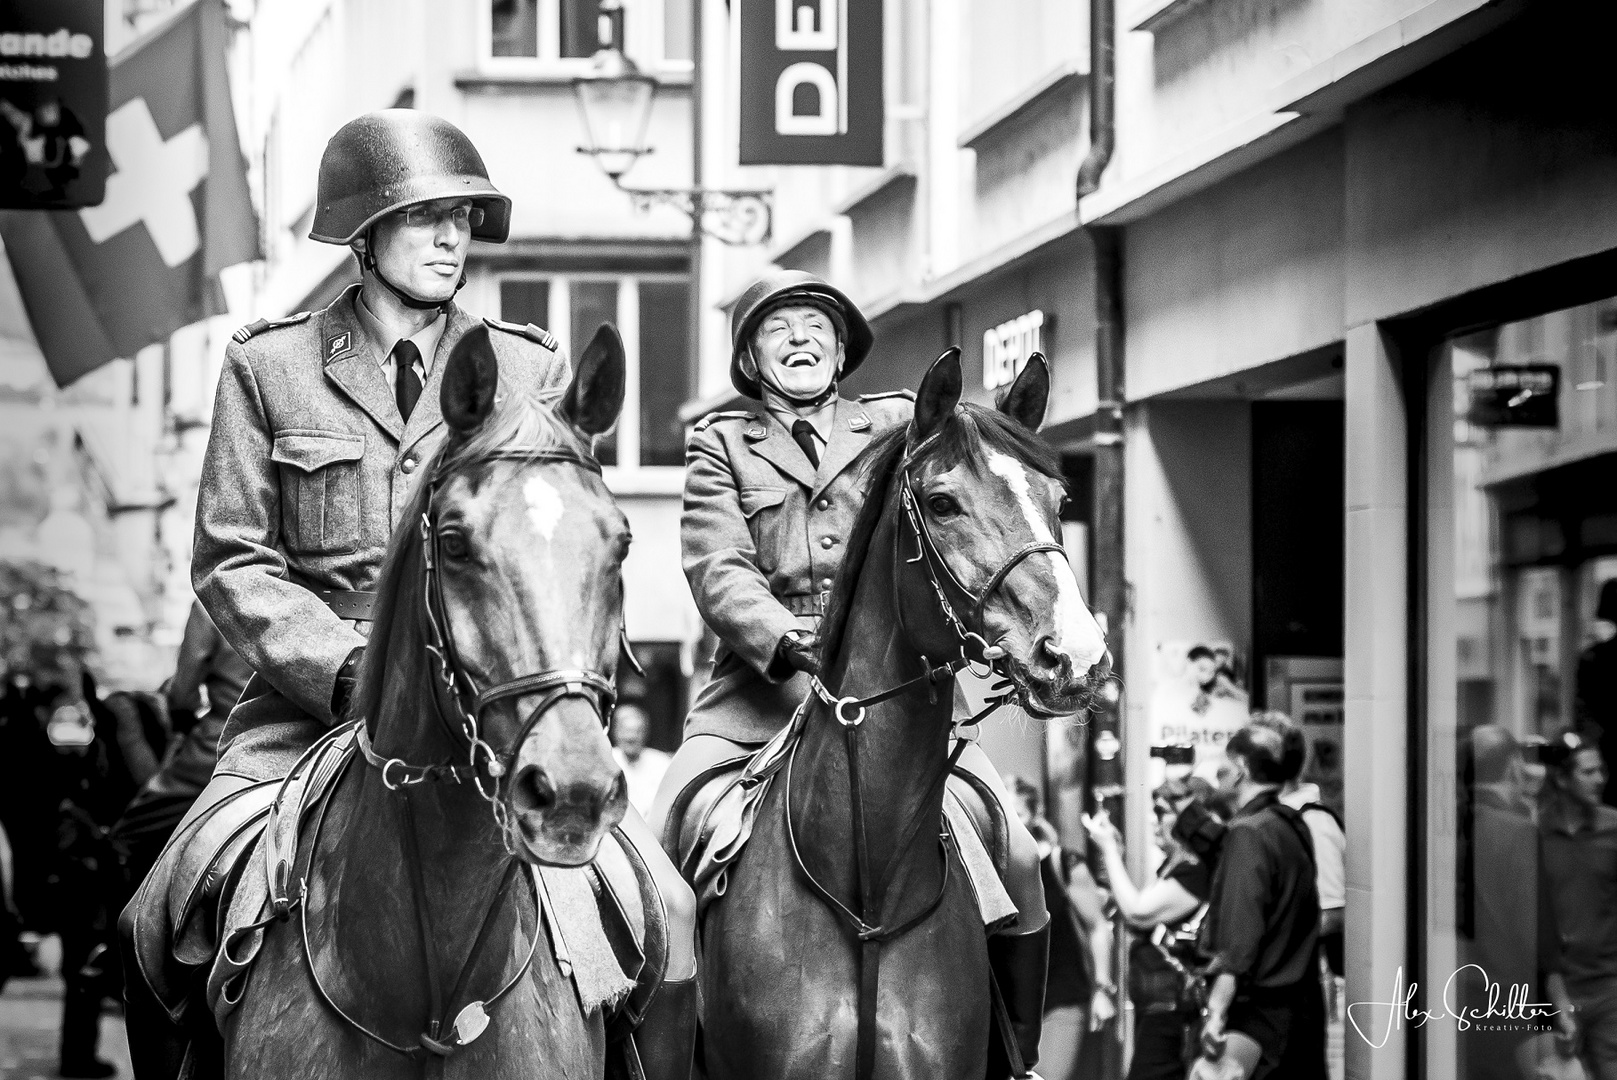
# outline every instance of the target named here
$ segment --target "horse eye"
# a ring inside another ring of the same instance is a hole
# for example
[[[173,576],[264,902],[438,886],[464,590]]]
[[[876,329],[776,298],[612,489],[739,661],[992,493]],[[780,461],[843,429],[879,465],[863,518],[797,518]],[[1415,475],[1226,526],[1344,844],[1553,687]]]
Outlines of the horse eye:
[[[463,533],[457,530],[446,530],[440,534],[439,545],[441,553],[447,558],[458,560],[464,560],[469,554],[469,547],[467,539]]]
[[[959,513],[960,507],[956,500],[947,495],[936,494],[928,497],[927,502],[928,507],[935,516],[944,517]]]

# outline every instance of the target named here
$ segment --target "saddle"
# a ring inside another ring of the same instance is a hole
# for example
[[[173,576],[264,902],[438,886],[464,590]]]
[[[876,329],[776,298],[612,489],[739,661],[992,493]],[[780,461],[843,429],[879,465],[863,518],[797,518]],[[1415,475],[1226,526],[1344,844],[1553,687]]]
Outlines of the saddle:
[[[665,848],[673,841],[676,865],[697,895],[698,926],[707,908],[725,894],[729,871],[750,838],[766,793],[790,759],[801,734],[801,709],[792,721],[756,752],[718,762],[693,778],[677,795],[670,812]],[[1014,920],[1018,912],[1003,884],[1009,865],[1009,828],[1000,802],[979,778],[956,765],[946,785],[941,828],[963,864],[988,933]]]
[[[123,915],[125,950],[132,962],[130,993],[154,999],[175,1027],[176,1039],[196,1030],[205,1008],[218,1032],[243,998],[267,928],[290,915],[310,873],[313,844],[304,826],[319,815],[358,752],[353,724],[334,729],[314,745],[285,779],[248,784],[205,811],[174,836]],[[609,1042],[618,1043],[638,1026],[667,969],[668,919],[650,871],[633,846],[614,829],[594,863],[583,871],[531,871],[549,943],[559,968],[573,980],[585,1013],[604,1007]],[[597,921],[617,970],[589,971],[589,956],[578,956],[580,920]]]

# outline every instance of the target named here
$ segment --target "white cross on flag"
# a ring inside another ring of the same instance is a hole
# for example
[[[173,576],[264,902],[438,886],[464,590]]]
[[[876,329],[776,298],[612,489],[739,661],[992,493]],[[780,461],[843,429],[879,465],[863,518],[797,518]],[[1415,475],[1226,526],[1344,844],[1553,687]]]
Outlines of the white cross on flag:
[[[100,205],[76,211],[14,211],[0,217],[1,233],[37,339],[58,384],[65,385],[116,357],[127,357],[189,323],[224,311],[217,280],[222,268],[259,257],[258,234],[229,96],[223,0],[197,0],[112,60],[105,146],[91,149],[109,163],[105,199]]]

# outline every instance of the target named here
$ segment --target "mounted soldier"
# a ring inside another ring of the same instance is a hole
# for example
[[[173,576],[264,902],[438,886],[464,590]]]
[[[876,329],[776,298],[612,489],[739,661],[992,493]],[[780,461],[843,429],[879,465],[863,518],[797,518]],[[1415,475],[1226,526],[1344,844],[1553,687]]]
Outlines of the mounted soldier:
[[[350,247],[362,277],[323,310],[245,326],[227,349],[198,499],[192,578],[198,597],[222,635],[254,672],[223,728],[216,771],[186,821],[254,783],[286,776],[304,751],[347,715],[385,551],[419,475],[447,435],[439,397],[450,352],[473,328],[486,325],[497,363],[500,394],[555,396],[568,384],[569,364],[557,340],[538,326],[475,319],[455,304],[472,239],[503,243],[509,233],[511,200],[494,187],[471,140],[449,122],[414,110],[394,109],[359,116],[334,134],[322,157],[311,240]],[[692,1030],[694,1014],[694,938],[689,891],[633,812],[622,824],[653,874],[672,922],[666,979],[640,1029],[647,1034]],[[640,1040],[648,1076],[685,1080],[690,1046],[650,1047]]]
[[[685,737],[659,789],[650,823],[671,853],[676,848],[691,787],[750,756],[785,726],[811,689],[810,676],[818,673],[818,626],[844,554],[844,545],[868,492],[859,459],[874,437],[910,422],[915,407],[908,391],[844,397],[837,386],[866,360],[875,335],[857,306],[839,290],[805,271],[787,270],[764,276],[741,295],[731,314],[731,381],[739,393],[759,403],[756,409],[712,414],[697,423],[689,447],[681,533],[684,569],[700,614],[719,639],[711,680],[700,693],[687,719]],[[1012,925],[989,939],[995,972],[1024,1047],[1036,1052],[1048,955],[1048,922],[1036,843],[1016,816],[1014,802],[987,756],[973,744],[958,761],[999,797],[1010,836],[1009,870],[1005,885],[1020,914]]]

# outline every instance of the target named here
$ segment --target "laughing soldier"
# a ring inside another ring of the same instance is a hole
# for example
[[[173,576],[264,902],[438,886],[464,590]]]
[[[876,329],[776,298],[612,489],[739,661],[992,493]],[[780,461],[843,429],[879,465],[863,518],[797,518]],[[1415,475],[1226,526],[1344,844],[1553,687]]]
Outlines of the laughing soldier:
[[[809,676],[817,672],[818,628],[850,531],[868,492],[857,459],[877,434],[909,423],[914,409],[908,392],[840,397],[837,382],[865,361],[875,337],[862,313],[841,291],[808,273],[789,269],[764,277],[744,291],[732,313],[732,384],[761,409],[712,414],[697,423],[689,448],[681,534],[684,568],[700,613],[720,639],[712,679],[702,690],[687,721],[686,735],[660,787],[650,824],[668,844],[671,805],[685,785],[711,766],[757,749],[785,725],[809,690]],[[989,938],[991,961],[1028,1066],[1036,1061],[1046,977],[1049,929],[1036,842],[1020,823],[1009,794],[987,756],[973,744],[958,762],[998,793],[1012,838],[1007,887],[1021,914],[1013,927]]]
[[[362,277],[321,312],[251,325],[237,332],[226,354],[198,499],[193,571],[195,591],[223,635],[255,672],[227,721],[213,778],[189,816],[253,782],[282,777],[321,734],[344,718],[369,622],[373,585],[413,483],[445,436],[439,390],[450,350],[478,321],[455,305],[471,239],[502,243],[509,233],[510,199],[493,188],[477,150],[458,128],[430,115],[403,109],[367,114],[345,125],[329,142],[321,163],[312,240],[351,247]],[[688,891],[632,810],[623,824],[658,879],[674,925],[668,977],[650,1008],[681,1015],[648,1016],[640,1029],[645,1034],[691,1031],[694,1012],[694,946]],[[556,340],[541,328],[483,320],[489,327],[503,393],[524,394],[564,388],[570,372]],[[685,1079],[690,1046],[651,1047],[643,1037],[640,1048],[652,1080]]]

